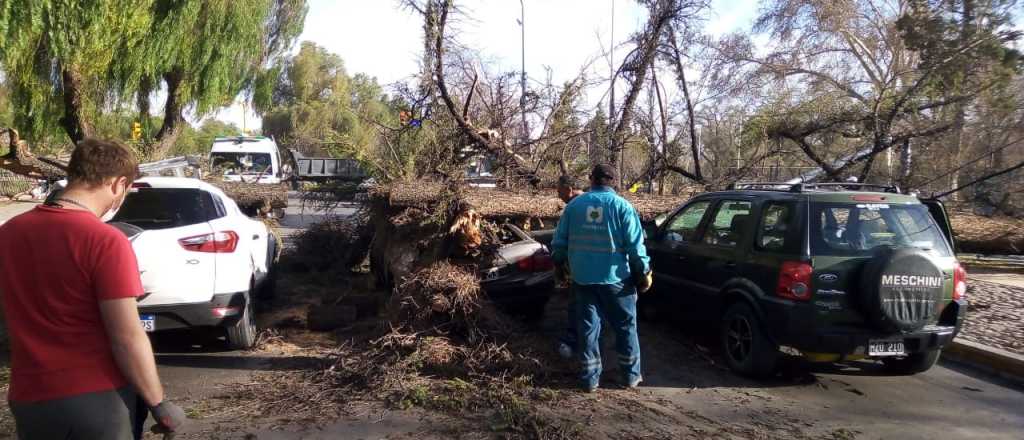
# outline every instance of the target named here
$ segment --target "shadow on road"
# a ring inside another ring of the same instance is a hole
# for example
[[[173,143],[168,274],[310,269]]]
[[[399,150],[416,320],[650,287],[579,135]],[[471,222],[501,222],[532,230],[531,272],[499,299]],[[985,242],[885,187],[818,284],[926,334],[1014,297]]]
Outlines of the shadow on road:
[[[192,354],[156,354],[156,360],[159,366],[185,367],[190,368],[259,371],[310,370],[323,368],[326,361],[322,358],[303,356],[290,356],[286,357],[274,356],[252,356],[236,354],[214,355]]]
[[[295,355],[287,356],[274,356],[262,355],[257,352],[230,350],[223,339],[215,329],[208,330],[188,330],[170,331],[153,334],[152,339],[156,361],[161,366],[207,369],[266,371],[317,369],[324,367],[324,359],[310,356]]]

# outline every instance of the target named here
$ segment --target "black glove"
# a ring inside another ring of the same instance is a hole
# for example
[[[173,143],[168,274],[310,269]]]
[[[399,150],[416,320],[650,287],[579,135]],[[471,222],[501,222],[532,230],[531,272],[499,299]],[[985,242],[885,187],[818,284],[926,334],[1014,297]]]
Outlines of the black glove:
[[[157,423],[157,426],[154,427],[154,431],[163,433],[174,432],[181,428],[186,421],[186,415],[182,408],[166,400],[153,407],[149,408],[151,414]]]

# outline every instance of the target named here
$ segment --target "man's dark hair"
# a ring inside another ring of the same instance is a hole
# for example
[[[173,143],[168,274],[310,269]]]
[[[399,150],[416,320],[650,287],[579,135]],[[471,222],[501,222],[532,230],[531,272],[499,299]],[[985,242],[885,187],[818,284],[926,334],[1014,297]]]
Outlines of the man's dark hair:
[[[125,177],[131,182],[139,177],[138,163],[133,152],[126,147],[116,142],[87,138],[78,143],[72,153],[68,168],[68,184],[80,184],[92,187],[103,184],[107,179]]]
[[[580,187],[578,180],[573,177],[569,175],[561,175],[558,179],[558,186],[567,188],[572,189],[579,189]]]
[[[608,164],[598,164],[593,169],[590,175],[591,184],[605,186],[613,186],[616,180],[616,174],[614,168]]]

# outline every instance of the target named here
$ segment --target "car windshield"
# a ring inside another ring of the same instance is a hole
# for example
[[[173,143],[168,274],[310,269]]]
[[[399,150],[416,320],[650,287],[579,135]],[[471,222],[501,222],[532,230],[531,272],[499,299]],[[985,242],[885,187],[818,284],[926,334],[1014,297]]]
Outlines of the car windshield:
[[[214,170],[220,169],[225,175],[247,174],[248,175],[271,174],[272,159],[269,153],[222,152],[221,152],[211,154],[211,164]]]
[[[208,219],[207,212],[212,208],[209,197],[197,189],[157,188],[142,188],[128,194],[123,204],[111,222],[119,222],[133,225],[145,230],[154,230],[176,228],[204,222]]]
[[[870,255],[873,249],[882,246],[901,248],[918,248],[931,251],[941,256],[950,256],[951,252],[946,240],[926,207],[920,204],[904,205],[877,203],[852,204],[848,203],[812,203],[810,207],[811,211],[811,251],[816,255],[848,256],[853,255]]]

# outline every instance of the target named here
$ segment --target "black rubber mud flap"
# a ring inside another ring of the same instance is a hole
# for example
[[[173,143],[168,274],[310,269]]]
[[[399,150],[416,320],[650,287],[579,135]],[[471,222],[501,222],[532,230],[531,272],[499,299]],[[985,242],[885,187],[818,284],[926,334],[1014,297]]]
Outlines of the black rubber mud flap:
[[[865,267],[861,280],[860,303],[866,315],[880,330],[888,332],[907,332],[919,330],[928,323],[935,321],[939,313],[943,298],[944,282],[943,274],[932,258],[926,251],[908,248],[898,249],[883,247],[878,249]]]

